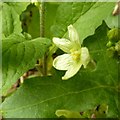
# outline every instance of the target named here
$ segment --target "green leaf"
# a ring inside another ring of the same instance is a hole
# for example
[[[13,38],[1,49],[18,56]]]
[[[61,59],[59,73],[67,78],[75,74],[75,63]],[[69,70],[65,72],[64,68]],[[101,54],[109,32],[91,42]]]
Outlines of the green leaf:
[[[110,106],[108,105],[109,116],[114,114],[115,112],[115,108],[118,111],[117,116],[119,116],[120,112],[119,105],[119,101],[118,103],[119,98],[118,94],[120,93],[120,86],[118,68],[120,61],[120,60],[116,54],[114,54],[111,58],[111,55],[109,54],[107,46],[106,46],[108,41],[107,32],[108,34],[108,29],[105,23],[103,22],[102,26],[101,26],[95,31],[95,35],[91,36],[84,40],[83,44],[89,49],[91,57],[96,63],[96,68],[92,71],[90,73],[89,70],[85,71],[88,73],[86,75],[83,71],[81,78],[82,76],[86,76],[87,79],[88,77],[90,81],[95,83],[96,85],[100,86],[104,86],[104,85],[110,89],[115,89],[115,91],[111,91],[110,93],[106,94],[105,95],[106,99],[110,94],[114,96],[114,100],[110,99],[110,101],[113,106]],[[92,80],[93,76],[89,74],[91,74],[93,71],[94,79],[93,78]],[[101,99],[101,101],[105,101],[103,100]],[[99,90],[98,93],[99,95]],[[101,90],[100,92],[102,93]],[[111,108],[111,112],[110,110]]]
[[[111,27],[118,27],[118,16],[112,16],[112,12],[114,8],[115,4],[116,3],[108,2],[74,2],[72,3],[61,3],[61,4],[58,8],[56,15],[56,21],[52,27],[51,29],[52,29],[53,36],[63,37],[63,36],[67,30],[67,26],[71,24],[75,24],[74,25],[78,32],[80,36],[81,41],[82,41],[88,36],[94,34],[96,28],[101,25],[102,21],[105,20],[108,26]]]
[[[3,83],[2,81],[3,86],[2,91],[4,95],[7,91],[23,74],[24,73],[30,69],[33,68],[36,63],[37,60],[42,57],[48,48],[50,46],[51,42],[49,39],[45,38],[38,38],[30,40],[26,40],[23,36],[23,35],[22,35],[15,34],[11,35],[5,39],[3,39],[2,44],[2,59],[3,77]]]
[[[120,114],[118,94],[120,93],[119,87],[120,85],[120,81],[118,84],[118,67],[119,63],[118,59],[114,57],[110,57],[107,53],[107,49],[106,45],[108,41],[107,40],[107,32],[108,28],[104,23],[102,26],[97,29],[95,35],[89,37],[85,40],[84,41],[84,45],[87,46],[94,61],[95,61],[96,65],[95,69],[81,69],[79,73],[77,75],[70,79],[66,81],[62,81],[61,78],[64,73],[59,71],[60,72],[54,72],[52,76],[47,77],[43,77],[33,78],[25,80],[24,84],[13,94],[10,97],[6,98],[2,105],[3,115],[6,118],[52,118],[57,117],[55,114],[56,110],[64,109],[76,112],[85,112],[90,110],[94,108],[99,105],[103,104],[108,105],[108,109],[107,118],[115,118],[120,117]]]
[[[29,3],[30,2],[26,3],[28,2],[24,3],[3,3],[2,6],[2,14],[3,12],[2,17],[2,31],[5,37],[6,37],[13,33],[20,33],[22,32],[20,20],[19,16]]]

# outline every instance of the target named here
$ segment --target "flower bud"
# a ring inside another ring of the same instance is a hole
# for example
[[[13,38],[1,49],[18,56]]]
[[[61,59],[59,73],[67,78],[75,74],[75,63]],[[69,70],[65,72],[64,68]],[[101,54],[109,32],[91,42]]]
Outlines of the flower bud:
[[[116,28],[114,28],[110,30],[107,35],[109,39],[112,43],[118,42],[118,41],[120,38],[120,29]]]

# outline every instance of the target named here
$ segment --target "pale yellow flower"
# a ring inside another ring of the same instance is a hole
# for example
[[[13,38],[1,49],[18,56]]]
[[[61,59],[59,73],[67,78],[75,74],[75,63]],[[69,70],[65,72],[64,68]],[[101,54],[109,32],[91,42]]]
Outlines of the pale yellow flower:
[[[81,42],[80,44],[79,36],[75,28],[71,25],[69,25],[68,28],[69,38],[70,40],[63,38],[58,38],[54,37],[53,39],[53,43],[59,48],[65,52],[65,54],[58,56],[54,59],[53,64],[54,67],[59,70],[66,70],[66,72],[64,76],[61,78],[64,80],[66,80],[72,77],[78,72],[82,65],[83,65],[85,69],[87,65],[90,61],[90,57],[88,49],[85,47],[81,47]]]

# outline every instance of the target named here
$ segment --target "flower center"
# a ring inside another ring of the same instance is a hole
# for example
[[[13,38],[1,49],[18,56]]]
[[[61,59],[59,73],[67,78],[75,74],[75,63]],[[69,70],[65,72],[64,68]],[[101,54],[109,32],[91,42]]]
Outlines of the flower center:
[[[80,60],[80,51],[71,50],[71,53],[73,60],[77,61]]]

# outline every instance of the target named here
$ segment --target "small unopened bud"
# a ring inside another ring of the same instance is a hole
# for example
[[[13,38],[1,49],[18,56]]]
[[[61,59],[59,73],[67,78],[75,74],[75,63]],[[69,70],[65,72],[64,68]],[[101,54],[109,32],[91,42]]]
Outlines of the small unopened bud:
[[[118,41],[115,45],[115,49],[118,53],[119,56],[120,54],[120,41]]]
[[[109,39],[109,40],[114,43],[115,42],[117,42],[120,38],[120,29],[116,28],[111,29],[110,32],[109,30],[107,35]]]

